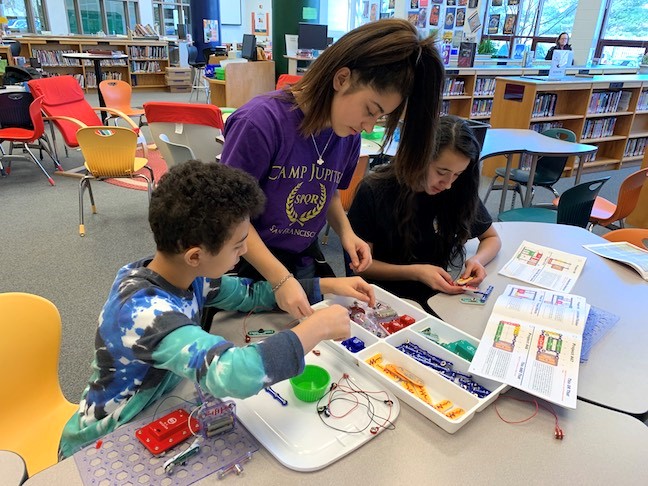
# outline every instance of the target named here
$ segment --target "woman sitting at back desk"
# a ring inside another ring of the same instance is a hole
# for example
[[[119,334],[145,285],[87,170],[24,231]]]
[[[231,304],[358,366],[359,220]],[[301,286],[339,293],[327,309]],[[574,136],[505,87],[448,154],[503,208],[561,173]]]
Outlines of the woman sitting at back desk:
[[[566,50],[571,51],[572,49],[569,43],[569,36],[566,32],[562,32],[557,39],[555,45],[550,48],[545,57],[545,60],[551,60],[555,51],[558,50]]]
[[[467,121],[454,116],[441,117],[435,151],[428,167],[427,178],[414,187],[401,182],[405,168],[399,164],[398,157],[388,166],[384,166],[366,178],[360,185],[348,214],[349,221],[357,235],[368,243],[372,251],[373,263],[359,275],[401,297],[416,301],[429,312],[428,299],[438,292],[457,294],[464,292],[464,287],[455,284],[446,267],[451,265],[457,268],[464,266],[461,278],[472,277],[469,284],[477,287],[486,276],[485,265],[495,257],[501,246],[501,242],[488,213],[478,196],[480,145]],[[475,237],[480,241],[475,255],[465,260],[465,246],[467,240]]]

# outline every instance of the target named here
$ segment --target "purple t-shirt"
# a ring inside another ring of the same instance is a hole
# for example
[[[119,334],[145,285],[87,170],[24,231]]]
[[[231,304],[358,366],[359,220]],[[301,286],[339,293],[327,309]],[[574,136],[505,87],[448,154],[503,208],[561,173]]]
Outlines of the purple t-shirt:
[[[272,92],[255,98],[234,112],[227,120],[224,132],[225,143],[221,157],[221,163],[244,170],[256,178],[268,199],[265,212],[252,222],[261,238],[268,247],[299,253],[311,245],[326,222],[326,212],[337,188],[344,189],[348,187],[359,158],[360,136],[338,137],[329,127],[313,138],[302,136],[298,128],[305,115],[300,109],[293,109],[292,101],[279,97],[280,92]],[[318,164],[318,151],[322,156],[324,164]]]

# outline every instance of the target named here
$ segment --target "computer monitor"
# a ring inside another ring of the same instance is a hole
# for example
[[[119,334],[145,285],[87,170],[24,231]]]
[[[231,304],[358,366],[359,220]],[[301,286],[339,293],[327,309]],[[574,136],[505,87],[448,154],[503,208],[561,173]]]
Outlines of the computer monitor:
[[[251,34],[244,34],[241,52],[241,57],[252,61],[257,61],[256,37]]]
[[[300,23],[298,33],[298,49],[304,49],[323,50],[328,47],[328,25],[305,23]]]

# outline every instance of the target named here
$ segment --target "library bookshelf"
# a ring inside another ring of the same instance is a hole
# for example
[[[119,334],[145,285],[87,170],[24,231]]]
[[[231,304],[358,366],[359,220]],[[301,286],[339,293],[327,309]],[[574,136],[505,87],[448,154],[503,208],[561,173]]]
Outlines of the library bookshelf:
[[[572,174],[578,167],[578,163],[584,163],[583,171],[618,169],[625,165],[640,165],[644,156],[648,138],[648,75],[613,75],[580,77],[570,76],[554,81],[524,77],[497,78],[490,123],[493,128],[529,128],[541,131],[553,127],[563,127],[575,132],[578,142],[596,145],[599,151],[590,158],[581,162],[571,157],[566,166],[567,175]],[[493,176],[496,168],[506,165],[503,156],[484,160],[483,175]]]
[[[125,38],[74,36],[61,37],[47,36],[15,37],[21,44],[21,55],[27,58],[38,58],[43,70],[50,75],[73,75],[85,89],[95,89],[97,85],[92,62],[66,58],[61,54],[68,53],[85,52],[92,49],[116,51],[129,55],[128,59],[102,61],[103,79],[118,79],[130,83],[133,88],[157,88],[162,89],[166,87],[164,78],[165,70],[169,65],[168,46],[167,42],[154,40],[138,40]]]

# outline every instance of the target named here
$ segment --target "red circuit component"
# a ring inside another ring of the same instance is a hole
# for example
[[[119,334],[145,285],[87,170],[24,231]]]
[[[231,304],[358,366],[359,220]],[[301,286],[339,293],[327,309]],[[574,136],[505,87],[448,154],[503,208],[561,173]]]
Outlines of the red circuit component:
[[[415,319],[408,315],[404,314],[399,317],[399,322],[404,326],[402,327],[406,327],[414,323],[415,323]]]
[[[152,422],[137,430],[135,435],[146,448],[154,455],[158,455],[180,443],[193,435],[189,429],[189,413],[183,409],[178,409]],[[191,430],[196,433],[200,428],[199,423],[196,419],[191,418]]]

